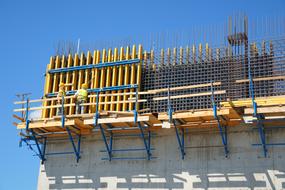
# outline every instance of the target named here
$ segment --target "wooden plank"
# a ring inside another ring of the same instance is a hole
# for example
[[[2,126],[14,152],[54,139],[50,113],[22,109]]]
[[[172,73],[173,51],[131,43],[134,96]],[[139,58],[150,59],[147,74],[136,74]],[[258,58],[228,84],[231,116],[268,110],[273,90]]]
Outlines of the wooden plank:
[[[170,88],[170,91],[175,91],[180,90],[191,89],[196,88],[209,87],[213,84],[211,83],[205,83],[207,84],[202,84],[194,85],[184,86],[174,87]],[[164,89],[150,90],[146,91],[150,93],[154,93],[167,92],[168,90],[168,88],[162,88]],[[221,82],[215,82],[214,81],[213,86],[216,86],[221,85]]]
[[[276,76],[272,77],[267,77],[255,78],[251,79],[255,82],[258,81],[262,81],[277,80],[285,80],[285,76]],[[240,83],[249,82],[249,79],[243,79],[239,80],[236,80],[236,83]]]
[[[191,94],[182,95],[170,96],[170,99],[187,98],[192,97],[203,96],[212,95],[212,92],[205,92],[201,93]],[[167,97],[156,97],[158,98],[154,98],[152,99],[156,101],[161,100],[166,100],[169,98]],[[215,95],[220,94],[225,94],[226,92],[225,90],[221,90],[219,91],[215,91],[214,93]]]
[[[256,98],[255,101],[256,102],[258,106],[268,106],[281,105],[285,105],[285,96],[275,96],[271,97],[266,97]],[[252,101],[249,97],[249,99],[243,99],[235,101],[227,102],[221,102],[220,104],[224,107],[233,107],[231,106],[238,107],[252,107]]]
[[[47,122],[32,122],[29,124],[29,128],[44,128],[57,127],[61,127],[62,125],[61,121],[49,121]],[[76,120],[66,120],[65,125],[66,126],[71,126],[76,124],[75,121]],[[26,127],[25,123],[19,123],[17,126],[18,129],[24,129]],[[62,130],[64,130],[63,128]]]
[[[103,97],[110,96],[110,97],[115,96],[120,96],[133,94],[133,95],[137,94],[135,92],[128,92],[126,93],[122,92],[122,93],[106,94],[100,94],[99,97]],[[58,100],[58,98],[56,97],[54,98],[47,98],[39,99],[29,100],[29,103],[33,103],[49,101]],[[26,101],[15,101],[14,104],[17,105],[26,104]],[[65,100],[70,99],[74,99],[76,98],[72,95],[70,96],[65,96]],[[139,92],[138,94],[140,95],[147,94],[151,94],[149,93],[145,91],[146,92]],[[98,96],[96,95],[88,95],[89,98],[96,97]]]
[[[40,110],[48,108],[54,108],[52,109],[57,108],[62,106],[60,105],[52,105],[54,106],[50,106],[42,107],[43,106],[37,107],[30,107],[29,110]],[[123,101],[107,102],[103,102],[99,103],[97,104],[102,105],[109,104],[107,105],[118,103],[126,103],[135,102],[135,100],[128,100],[127,101]],[[24,111],[27,109],[25,108],[18,108],[20,109],[15,109],[12,111],[17,112]],[[96,102],[94,103],[84,103],[80,105],[86,106],[95,105],[96,103]],[[64,104],[64,107],[73,107],[76,105],[73,103],[71,104]],[[141,102],[145,102],[148,100],[144,99],[142,99],[137,101],[140,103]]]
[[[258,113],[266,114],[277,115],[285,115],[285,106],[276,106],[272,107],[258,107],[257,110]],[[254,112],[253,108],[245,108],[244,110],[244,114],[247,115],[252,115]]]
[[[13,117],[23,122],[24,122],[24,118],[18,116],[14,114],[13,113]]]
[[[213,111],[211,110],[206,110],[204,111],[184,112],[178,113],[174,113],[172,117],[174,118],[172,119],[180,119],[195,118],[211,116],[213,116]],[[228,109],[222,109],[217,111],[217,115],[228,115],[230,114],[230,110]],[[158,120],[168,120],[169,118],[169,116],[165,113],[160,113],[158,116]]]
[[[107,124],[111,123],[109,124],[116,123],[125,123],[134,122],[134,117],[121,117],[119,118],[99,118],[98,121],[99,124]],[[150,117],[148,116],[138,116],[137,121],[140,122],[146,122],[150,120]],[[87,125],[94,124],[94,119],[88,119],[84,120],[84,125]]]

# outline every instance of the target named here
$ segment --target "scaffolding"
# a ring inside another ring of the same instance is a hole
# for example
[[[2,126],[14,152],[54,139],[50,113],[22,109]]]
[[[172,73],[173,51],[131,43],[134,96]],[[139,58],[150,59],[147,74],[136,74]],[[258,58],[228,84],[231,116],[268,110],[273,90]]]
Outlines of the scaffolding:
[[[242,31],[231,33],[227,37],[228,45],[224,47],[213,48],[207,43],[203,49],[202,44],[178,48],[144,51],[142,45],[123,48],[96,50],[92,53],[51,57],[46,72],[46,80],[43,99],[19,101],[14,104],[22,106],[13,111],[23,113],[25,115],[12,115],[19,121],[15,124],[21,131],[21,141],[28,145],[44,163],[48,156],[62,154],[73,154],[78,162],[82,151],[81,146],[82,136],[98,134],[103,142],[105,149],[101,151],[105,156],[101,160],[110,160],[141,159],[150,160],[156,158],[153,154],[152,136],[167,128],[174,128],[182,160],[186,155],[184,138],[188,130],[200,128],[210,129],[217,128],[221,138],[221,145],[215,145],[223,147],[225,158],[231,153],[228,144],[228,127],[237,127],[242,124],[252,126],[253,130],[258,130],[260,137],[260,142],[252,145],[261,147],[266,158],[268,146],[278,146],[285,145],[285,143],[267,143],[266,130],[285,126],[285,38],[249,42],[247,32],[247,24],[246,19]],[[76,114],[74,95],[84,82],[88,84],[88,101],[82,104],[84,108],[84,114]],[[71,151],[65,152],[46,152],[46,147],[50,139],[55,139],[64,138],[69,140],[71,144]],[[129,136],[134,136],[140,138],[143,146],[118,149],[113,148],[115,138],[125,139]],[[143,152],[146,156],[132,157],[120,157],[115,153],[122,152]],[[59,105],[57,94],[61,83],[65,83],[66,93]],[[29,117],[31,111],[41,110],[41,117],[36,119]],[[60,107],[63,113],[58,115],[56,110]]]

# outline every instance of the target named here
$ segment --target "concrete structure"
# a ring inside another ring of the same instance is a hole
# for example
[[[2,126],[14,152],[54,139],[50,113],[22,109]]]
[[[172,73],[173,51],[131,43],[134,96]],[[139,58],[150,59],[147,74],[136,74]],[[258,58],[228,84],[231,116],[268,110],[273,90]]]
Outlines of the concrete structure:
[[[258,132],[248,127],[243,126],[229,128],[229,158],[225,158],[223,147],[193,148],[186,148],[186,155],[185,160],[182,160],[173,128],[169,129],[164,129],[152,139],[152,144],[155,149],[152,154],[158,158],[149,161],[145,160],[114,160],[110,162],[101,160],[105,153],[99,151],[105,149],[100,136],[91,136],[82,139],[82,156],[78,164],[74,160],[74,155],[51,156],[47,156],[47,160],[40,168],[38,184],[38,189],[73,189],[71,190],[87,189],[106,190],[104,189],[134,190],[144,189],[149,190],[183,189],[187,190],[196,189],[254,189],[256,190],[285,189],[285,148],[281,146],[269,147],[268,157],[264,159],[261,147],[254,147],[250,144],[260,142]],[[221,138],[215,128],[210,131],[200,132],[193,131],[186,135],[185,142],[186,146],[198,146],[221,145]],[[142,140],[138,138],[123,139],[125,140],[115,139],[114,149],[123,147],[132,144],[136,147],[143,147]],[[285,129],[277,129],[267,132],[267,138],[268,142],[280,142],[284,141]],[[50,142],[47,148],[47,152],[65,151],[72,150],[69,140],[65,143],[60,141],[53,144]],[[144,155],[145,151],[140,153],[136,152],[136,156],[139,154]],[[132,156],[129,152],[123,155]]]

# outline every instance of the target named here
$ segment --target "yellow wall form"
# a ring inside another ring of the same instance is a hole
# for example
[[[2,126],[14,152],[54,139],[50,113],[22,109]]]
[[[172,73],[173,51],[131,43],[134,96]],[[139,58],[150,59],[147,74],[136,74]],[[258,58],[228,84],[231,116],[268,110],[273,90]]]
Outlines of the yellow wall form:
[[[125,71],[124,78],[124,85],[130,84],[129,83],[129,65],[125,65],[124,67]],[[124,59],[129,60],[130,54],[129,56],[130,50],[129,45],[126,49],[126,58]],[[123,103],[123,109],[121,110],[126,111],[127,109],[128,103]],[[126,101],[127,101],[129,96],[128,95],[124,95],[124,96],[123,100]],[[129,90],[124,90],[125,93],[129,92],[127,91]]]
[[[130,84],[135,84],[136,80],[135,76],[136,72],[136,65],[132,64],[131,69],[131,77]],[[135,59],[136,57],[136,47],[137,46],[133,45],[132,52],[132,57],[130,58]],[[132,110],[133,108],[133,103],[129,103],[129,110]],[[134,97],[132,94],[128,97],[131,99]],[[134,89],[131,89],[130,92],[134,92]]]
[[[105,87],[107,87],[111,86],[111,81],[112,67],[107,67],[106,83]],[[112,62],[112,51],[110,48],[108,51],[108,55],[107,62]],[[109,110],[109,104],[105,104],[104,106],[104,110]],[[108,102],[109,102],[110,97],[108,95],[106,98],[105,96],[105,101]],[[104,94],[109,94],[110,92],[108,91]]]
[[[73,55],[51,57],[50,62],[47,66],[47,71],[52,69],[66,68],[75,66],[79,66],[102,63],[127,60],[139,58],[141,61],[138,63],[130,65],[123,65],[104,68],[97,68],[50,74],[47,72],[44,90],[44,94],[53,93],[57,93],[59,89],[59,84],[62,82],[66,84],[65,91],[75,91],[81,88],[82,83],[87,83],[89,88],[102,88],[112,86],[117,86],[133,84],[138,84],[139,90],[141,81],[143,59],[148,59],[149,53],[145,52],[143,54],[143,49],[141,45],[138,46],[138,52],[134,44],[130,54],[130,47],[122,48],[109,49],[108,52],[104,48],[102,51],[96,50],[92,53],[88,51],[86,57],[83,52],[79,55],[77,54]],[[105,92],[109,94],[116,94],[113,96],[106,96],[102,93],[99,99],[100,104],[99,107],[99,111],[128,111],[134,109],[134,103],[130,103],[131,98],[135,98],[135,94],[129,94],[136,91],[133,89],[126,89],[124,90],[118,90],[109,92]],[[66,107],[65,114],[70,115],[75,114],[75,102],[74,98],[66,98],[65,104],[72,104],[73,106]],[[44,108],[42,115],[43,118],[50,118],[57,115],[56,108]],[[85,113],[95,113],[95,105],[87,106],[86,107]],[[51,101],[44,101],[43,106],[57,105],[56,99]],[[87,103],[96,103],[96,99],[94,96],[89,99]],[[152,50],[152,60],[151,62],[154,66],[154,53]],[[124,102],[116,103],[116,101],[126,101]],[[112,102],[108,104],[104,104],[104,102]]]
[[[75,90],[77,89],[77,85],[78,71],[73,71],[72,74],[72,86],[71,90]],[[78,66],[79,64],[79,59],[78,54],[75,54],[74,61],[74,66]],[[71,111],[68,113],[73,114],[75,113],[75,108],[74,106],[70,106],[69,110]],[[75,103],[75,100],[73,99],[72,98],[70,102],[73,104]]]
[[[112,80],[112,86],[117,86],[118,75],[117,72],[117,67],[113,67]],[[115,47],[114,52],[113,60],[114,62],[118,61],[118,49],[116,48]],[[110,109],[111,111],[115,111],[117,105],[115,104],[111,104]],[[112,96],[111,98],[111,102],[117,101],[116,100],[116,96]],[[117,91],[112,91],[112,94],[115,94],[116,92]]]
[[[47,73],[45,80],[44,94],[48,94],[48,93],[52,92],[52,76],[48,74]],[[54,57],[50,57],[50,63],[48,64],[46,74],[48,70],[53,69],[54,69],[55,64]],[[48,118],[49,116],[49,111],[48,109],[44,109],[42,112],[42,118]],[[50,105],[50,102],[45,101],[43,104],[44,108],[45,107]]]
[[[124,79],[124,72],[122,64],[120,67],[119,65],[119,69],[118,84],[119,86],[123,85]],[[122,46],[120,49],[120,61],[124,60],[124,49]],[[118,102],[116,111],[120,111],[122,107],[122,105],[123,104],[119,103]],[[122,99],[122,96],[120,95],[117,96],[118,100],[119,101],[123,100]],[[119,90],[118,93],[122,93],[122,90]]]
[[[101,72],[100,83],[100,88],[103,88],[105,86],[105,82],[106,78],[105,68],[101,68]],[[106,61],[106,49],[103,49],[102,56],[102,63],[105,63]],[[104,101],[104,97],[100,96],[99,99],[99,103],[102,103]],[[99,104],[99,111],[103,110],[103,105],[101,104]]]

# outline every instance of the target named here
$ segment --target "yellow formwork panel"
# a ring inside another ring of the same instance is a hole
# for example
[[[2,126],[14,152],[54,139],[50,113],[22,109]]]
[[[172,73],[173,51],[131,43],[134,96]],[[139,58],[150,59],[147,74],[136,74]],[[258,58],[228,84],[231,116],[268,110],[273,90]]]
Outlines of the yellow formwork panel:
[[[118,83],[119,86],[123,85],[124,79],[123,67],[121,64],[119,67]],[[120,49],[120,61],[124,60],[124,49],[122,46]],[[116,111],[122,111],[122,105],[123,104],[119,103],[117,105]],[[118,101],[121,101],[122,100],[122,96],[120,95],[118,95],[117,98]],[[118,93],[121,93],[122,91],[123,90],[119,90]]]
[[[125,72],[124,79],[124,85],[128,85],[129,83],[129,65],[125,65],[124,68]],[[125,60],[129,60],[130,54],[130,48],[131,47],[127,46],[126,51],[126,56]],[[128,107],[128,103],[124,102],[123,105],[123,109],[121,110],[126,111]],[[129,96],[128,95],[124,95],[124,96],[123,100],[126,101],[127,101]],[[128,92],[127,88],[125,91],[124,89],[124,93],[127,93]]]
[[[71,85],[69,85],[72,81],[71,82],[72,78],[72,74],[71,72],[67,72],[66,75],[66,79],[65,83],[66,85],[65,89],[66,91],[70,91],[71,89]],[[73,59],[71,54],[68,55],[67,67],[69,67],[73,66]],[[67,108],[65,111],[66,115],[70,115],[70,109]],[[66,100],[66,104],[70,104],[70,101],[72,100],[68,99]]]
[[[48,93],[52,92],[52,77],[49,73],[48,75],[48,70],[53,69],[54,69],[55,63],[55,61],[53,57],[50,57],[50,62],[47,67],[45,83],[44,92],[44,94],[48,94]],[[49,109],[43,109],[42,114],[42,118],[48,118],[49,116]],[[43,104],[44,108],[45,107],[50,105],[50,102],[44,101]]]
[[[91,75],[91,71],[90,69],[86,69],[85,71],[84,80],[84,84],[85,82],[88,86],[88,88],[91,88],[91,83],[90,81],[92,76],[89,75]],[[89,51],[87,52],[86,65],[88,65],[92,64],[92,59],[91,52]],[[86,110],[87,110],[86,113],[89,113],[91,109],[91,106],[85,106],[87,107]],[[91,100],[92,99],[88,98],[88,102],[91,102]]]
[[[98,85],[98,70],[94,68],[93,68],[91,72],[91,76],[90,87],[92,88],[96,88],[95,85],[96,81]],[[98,51],[94,50],[93,55],[93,59],[92,63],[95,64],[97,64],[97,52]],[[93,105],[92,105],[90,110],[89,108],[89,113],[93,113],[95,109],[95,105]],[[92,97],[90,99],[91,104],[92,103],[94,103],[96,98]]]
[[[53,79],[53,83],[52,92],[56,92],[58,91],[59,83],[60,75],[61,74],[58,73],[54,74]],[[59,56],[56,56],[55,67],[55,69],[59,69],[61,66],[61,61]],[[56,112],[56,108],[51,108],[50,110],[49,117],[53,117],[54,116]],[[56,102],[56,100],[52,100],[51,103],[51,105],[56,105],[57,100]]]
[[[105,88],[106,87],[107,87],[111,86],[112,68],[114,67],[107,67],[106,82]],[[109,48],[108,53],[107,62],[112,62],[112,50],[110,49]],[[109,110],[109,104],[105,104],[104,106],[104,110],[107,110],[105,111]],[[108,95],[106,98],[105,96],[105,102],[109,102],[110,98]],[[105,94],[109,94],[108,90],[106,93],[105,91]]]
[[[66,57],[63,55],[62,55],[60,68],[62,68],[66,67]],[[65,81],[65,75],[67,74],[63,73],[60,73],[60,77],[59,84],[62,83],[66,82]],[[59,86],[58,89],[59,91]]]
[[[105,68],[103,68],[105,67],[101,68],[100,84],[100,88],[101,88],[105,87],[105,83],[106,77]],[[103,104],[100,103],[104,102],[104,97],[100,96],[99,99],[99,103],[98,110],[101,111],[103,110]],[[102,63],[105,63],[106,61],[106,49],[103,49],[102,56]]]
[[[78,72],[79,71],[73,71],[72,74],[72,86],[71,90],[77,90],[78,73]],[[79,59],[78,54],[75,54],[74,59],[74,64],[72,65],[77,66],[79,65]],[[74,106],[70,106],[69,111],[70,109],[70,114],[74,114],[75,112],[75,108]],[[73,99],[71,99],[70,103],[73,104],[75,104],[75,100]]]
[[[84,70],[80,70],[79,73],[77,88],[78,89],[80,89],[82,85],[84,82],[84,72],[85,74]],[[85,56],[84,53],[81,53],[80,60],[80,66],[82,66],[86,64],[85,60]]]
[[[137,71],[136,73],[137,75],[136,80],[136,84],[138,84],[138,91],[140,91],[141,84],[142,68],[142,64],[143,50],[142,45],[139,45],[138,50],[138,54],[137,56],[139,60],[140,58],[140,61],[137,67]],[[136,110],[139,110],[139,103],[137,103],[136,106]],[[140,99],[139,95],[138,94],[138,99]]]
[[[108,50],[108,54],[105,48],[101,52],[98,50],[94,51],[93,55],[88,51],[86,56],[81,52],[80,59],[78,54],[73,55],[51,57],[50,62],[47,67],[47,72],[44,91],[45,94],[52,93],[57,93],[59,89],[59,85],[61,82],[66,84],[65,91],[75,91],[81,88],[83,83],[87,83],[90,89],[133,84],[137,84],[140,91],[140,87],[142,72],[142,59],[148,59],[149,54],[145,51],[143,55],[143,49],[140,44],[138,48],[138,53],[135,45],[133,45],[131,54],[130,51],[130,47],[127,47],[125,51],[123,47],[120,48],[120,54],[118,48]],[[134,109],[134,103],[129,101],[133,101],[135,97],[134,93],[135,89],[127,89],[123,90],[116,90],[109,92],[105,92],[108,96],[101,95],[99,98],[99,111],[125,111]],[[80,66],[109,62],[127,60],[137,58],[141,60],[138,64],[114,66],[105,68],[97,68],[81,70],[69,71],[66,72],[49,74],[48,70]],[[42,103],[44,107],[53,106],[43,110],[42,118],[50,118],[56,115],[56,110],[57,100],[50,100],[52,101]],[[75,98],[66,98],[66,109],[65,111],[66,115],[71,115],[75,114]],[[94,113],[96,105],[86,106],[85,113]],[[87,103],[96,103],[96,97],[92,96]],[[152,50],[151,55],[152,59],[151,63],[154,64],[154,53]],[[109,95],[118,93],[118,95]],[[102,53],[102,58],[100,58],[101,53]],[[122,94],[123,92],[127,94]]]
[[[113,66],[112,81],[112,86],[117,86],[118,75],[117,70],[117,66],[115,66],[114,68]],[[118,61],[118,49],[116,48],[115,47],[114,52],[113,60],[114,62]],[[116,111],[115,110],[118,105],[114,104],[111,104],[110,106],[110,110],[112,111]],[[116,96],[112,96],[111,98],[111,102],[117,101],[116,100]],[[112,94],[115,94],[116,92],[117,91],[112,91]]]
[[[131,69],[131,77],[130,84],[135,84],[136,80],[135,76],[136,72],[136,65],[134,64],[132,64]],[[133,45],[132,52],[132,57],[130,58],[135,59],[136,57],[136,47],[137,46]],[[134,105],[133,103],[129,103],[129,110],[133,110]],[[134,97],[133,94],[130,94],[129,98],[130,97],[131,100]],[[130,92],[134,92],[134,89],[130,89]]]

